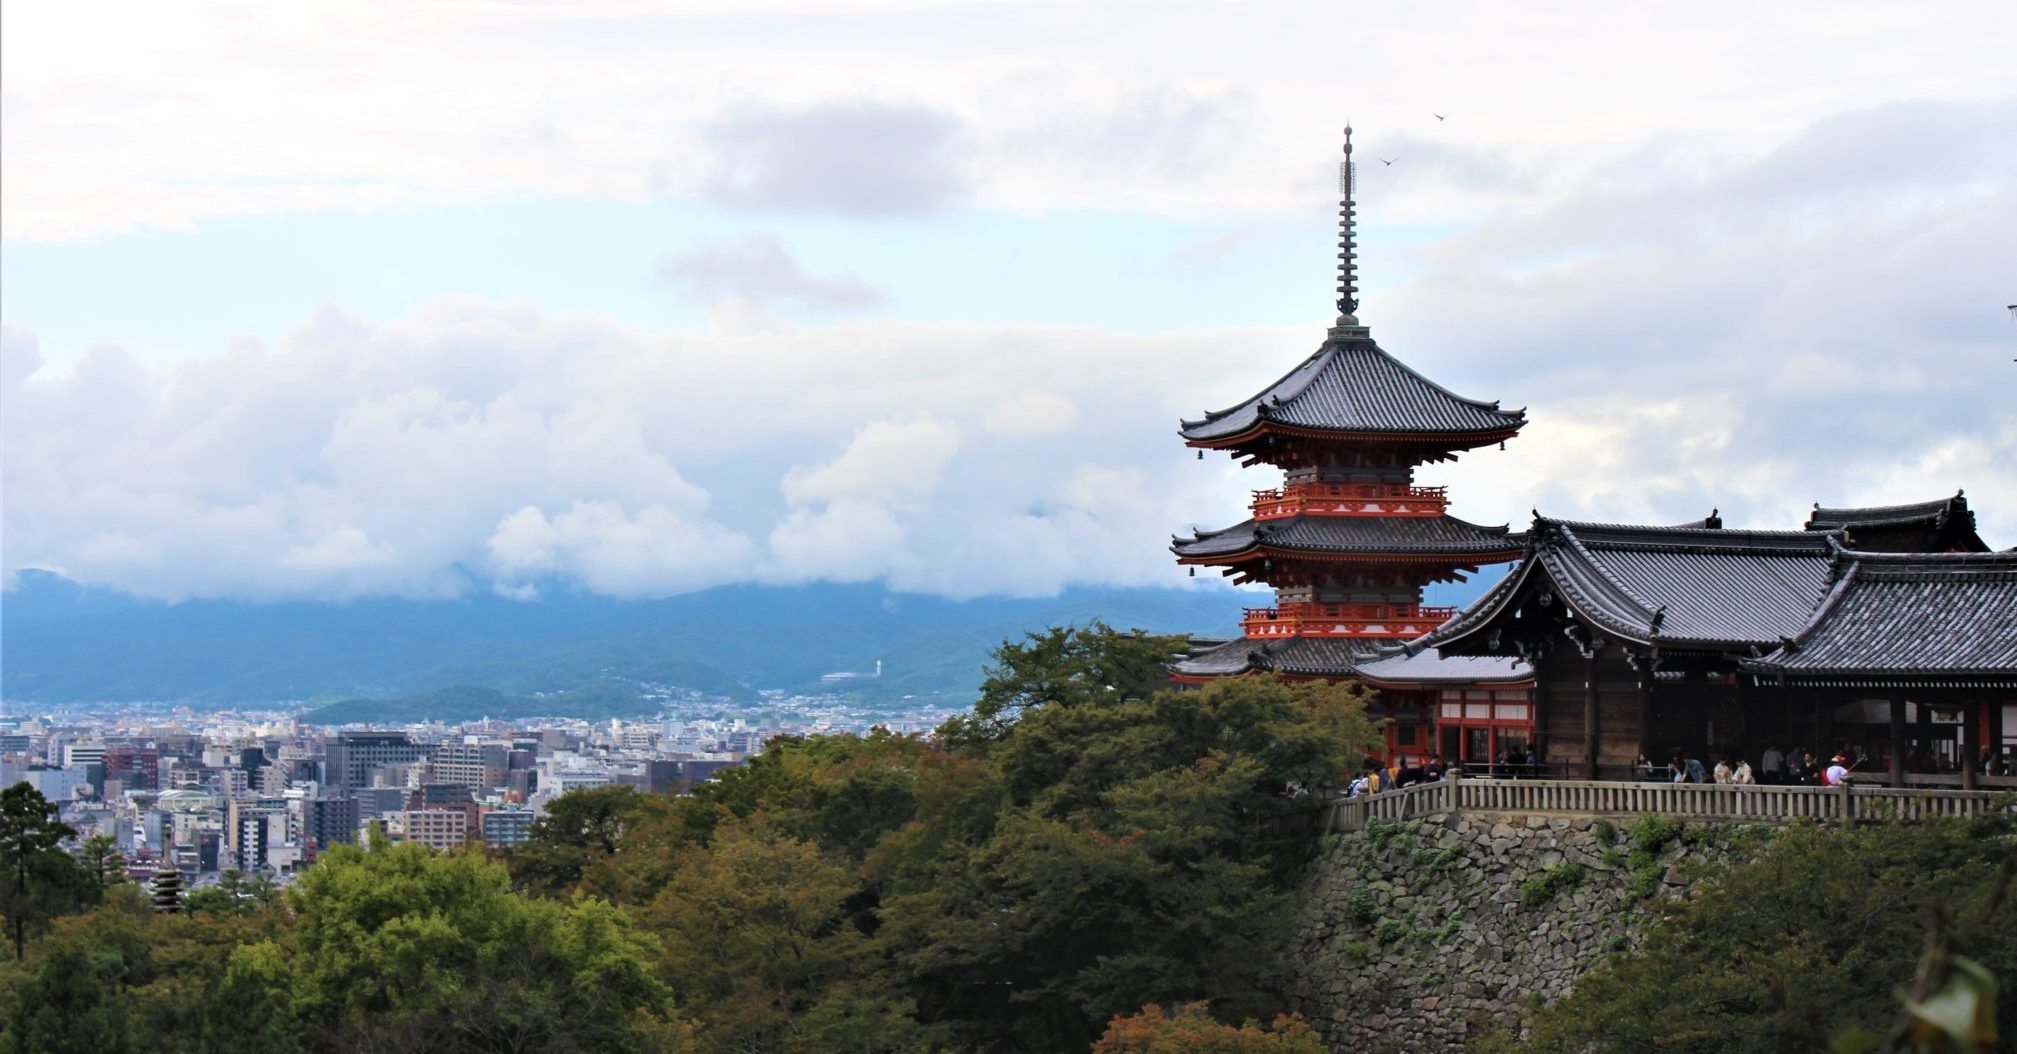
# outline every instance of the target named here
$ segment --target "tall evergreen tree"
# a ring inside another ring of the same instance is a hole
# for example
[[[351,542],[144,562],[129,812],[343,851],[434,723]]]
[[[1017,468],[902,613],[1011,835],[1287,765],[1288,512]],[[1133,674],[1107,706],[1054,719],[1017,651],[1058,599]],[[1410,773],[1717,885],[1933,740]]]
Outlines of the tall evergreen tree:
[[[24,780],[0,792],[0,913],[6,917],[17,960],[23,956],[28,931],[45,925],[54,916],[79,909],[95,891],[95,880],[85,873],[84,867],[61,849],[61,843],[78,832],[58,819],[60,809]]]

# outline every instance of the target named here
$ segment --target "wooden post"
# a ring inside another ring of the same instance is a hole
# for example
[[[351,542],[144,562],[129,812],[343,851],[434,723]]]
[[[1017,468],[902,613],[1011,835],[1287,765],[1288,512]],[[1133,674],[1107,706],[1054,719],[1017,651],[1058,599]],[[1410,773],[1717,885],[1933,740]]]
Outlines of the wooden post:
[[[1747,716],[1753,693],[1749,689],[1749,675],[1740,668],[1734,675],[1730,720],[1727,728],[1719,729],[1723,743],[1708,745],[1713,755],[1726,755],[1736,746],[1743,742]]]
[[[1638,751],[1651,758],[1656,752],[1649,744],[1656,698],[1656,687],[1652,657],[1650,653],[1645,660],[1645,668],[1640,671],[1639,711],[1637,725]]]
[[[1922,751],[1929,770],[1933,768],[1934,758],[1930,746],[1932,739],[1932,720],[1933,712],[1924,696],[1912,700],[1916,707],[1915,718],[1910,727],[1909,734],[1915,750]]]
[[[1894,695],[1889,700],[1889,732],[1891,756],[1891,787],[1902,788],[1905,784],[1905,750],[1906,702],[1902,696]]]
[[[1977,708],[1985,704],[1980,700],[1963,699],[1962,703],[1963,733],[1962,739],[1963,745],[1962,786],[1964,790],[1975,790],[1978,786],[1978,775],[1977,768],[1982,747],[1982,726]]]
[[[1993,698],[1984,698],[1982,702],[1986,727],[1986,745],[1990,747],[1994,756],[2001,758],[2004,748],[2003,743],[2005,734],[2004,721],[2004,705],[2001,700]]]
[[[1585,757],[1583,779],[1594,780],[1596,775],[1598,752],[1598,711],[1599,707],[1598,666],[1594,650],[1586,660],[1586,680],[1584,705],[1585,743]]]
[[[1809,690],[1813,698],[1816,740],[1815,749],[1828,757],[1836,734],[1834,719],[1835,709],[1832,698],[1825,689],[1815,688]]]

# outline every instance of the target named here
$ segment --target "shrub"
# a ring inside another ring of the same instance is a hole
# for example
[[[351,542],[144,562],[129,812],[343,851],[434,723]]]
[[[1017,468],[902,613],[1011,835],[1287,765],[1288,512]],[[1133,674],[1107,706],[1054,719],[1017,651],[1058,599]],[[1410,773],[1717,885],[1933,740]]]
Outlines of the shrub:
[[[1685,826],[1679,821],[1651,814],[1644,814],[1633,823],[1629,831],[1629,838],[1633,847],[1656,856],[1685,832]]]
[[[1530,909],[1540,907],[1552,901],[1562,892],[1577,887],[1583,880],[1586,868],[1580,863],[1569,862],[1550,866],[1522,881],[1522,904]]]
[[[1377,908],[1370,890],[1363,887],[1353,889],[1347,898],[1346,909],[1348,915],[1353,922],[1361,926],[1370,926],[1377,917]]]
[[[1618,830],[1612,821],[1605,819],[1599,821],[1595,827],[1595,837],[1603,845],[1613,845],[1618,837]]]
[[[1375,847],[1383,850],[1392,845],[1411,828],[1412,824],[1405,821],[1384,821],[1375,819],[1368,821],[1365,829],[1368,839]]]

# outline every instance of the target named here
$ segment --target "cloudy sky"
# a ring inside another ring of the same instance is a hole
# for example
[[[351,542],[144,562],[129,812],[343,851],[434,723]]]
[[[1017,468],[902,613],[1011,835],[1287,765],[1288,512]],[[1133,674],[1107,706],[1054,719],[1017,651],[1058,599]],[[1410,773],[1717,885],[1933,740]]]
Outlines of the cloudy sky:
[[[1183,583],[1165,550],[1170,533],[1239,520],[1247,491],[1275,480],[1183,449],[1175,421],[1240,400],[1314,350],[1329,319],[1338,127],[1349,118],[1361,149],[1365,319],[1387,350],[1461,393],[1530,408],[1523,437],[1423,474],[1456,490],[1456,514],[1490,524],[1548,515],[1671,523],[1719,508],[1733,525],[1796,527],[1810,504],[1918,501],[1966,488],[1992,545],[2017,545],[2017,220],[2017,6],[1985,3],[1085,3],[495,0],[121,5],[12,0],[5,6],[0,199],[5,571],[39,567],[152,597],[537,594],[560,585],[645,597],[740,581],[866,580],[954,595]]]

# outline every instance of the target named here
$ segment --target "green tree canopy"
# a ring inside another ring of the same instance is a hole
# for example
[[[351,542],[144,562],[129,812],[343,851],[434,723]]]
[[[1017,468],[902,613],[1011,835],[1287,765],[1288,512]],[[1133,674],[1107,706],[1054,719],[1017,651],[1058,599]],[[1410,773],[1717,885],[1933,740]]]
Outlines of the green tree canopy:
[[[631,1051],[670,1047],[675,1034],[668,991],[653,971],[657,943],[637,931],[625,914],[600,898],[581,896],[569,903],[512,895],[504,866],[474,853],[437,855],[415,844],[387,845],[381,840],[368,851],[346,844],[332,848],[287,891],[286,903],[295,917],[292,963],[293,1010],[306,1034],[342,1050],[363,1041],[390,1049],[445,1051]],[[254,949],[233,964],[247,971],[265,968],[247,957],[267,954]]]
[[[616,891],[600,888],[601,870],[628,844],[625,836],[632,828],[665,818],[671,807],[667,799],[622,784],[570,791],[553,799],[535,825],[527,842],[510,855],[511,878],[521,888],[543,895],[560,895],[584,885],[608,895]]]
[[[1952,913],[1951,946],[2003,979],[2017,977],[2017,904],[2002,894],[2010,870],[2017,867],[2017,823],[2006,813],[1973,819],[1845,828],[1796,827],[1781,835],[1757,860],[1735,867],[1692,901],[1671,905],[1637,952],[1614,960],[1579,979],[1571,993],[1538,1015],[1527,1043],[1502,1042],[1500,1049],[1539,1052],[1630,1052],[1657,1050],[1686,1054],[1744,1054],[1825,1049],[1831,1039],[1847,1032],[1889,1034],[1904,1009],[1897,996],[1913,982],[1936,906]],[[1999,1003],[1997,1025],[2003,1036],[2017,1035],[2017,1000],[2006,996]]]

